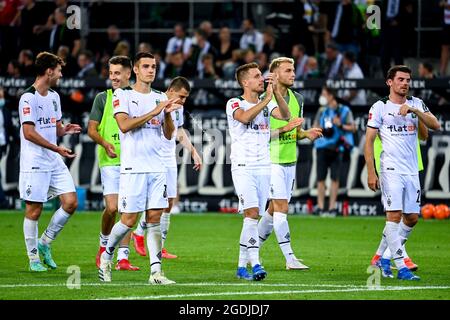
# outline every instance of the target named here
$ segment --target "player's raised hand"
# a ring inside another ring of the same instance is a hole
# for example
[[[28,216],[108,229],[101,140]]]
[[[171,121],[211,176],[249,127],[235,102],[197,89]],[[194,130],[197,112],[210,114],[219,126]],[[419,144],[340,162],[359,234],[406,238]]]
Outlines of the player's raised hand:
[[[159,113],[158,114],[162,111],[168,106],[174,103],[179,99],[177,98],[171,98],[173,99],[166,100],[161,102],[156,106],[155,111]]]
[[[273,90],[274,94],[275,92],[279,92],[278,89],[279,91],[278,81],[278,77],[277,75],[273,73],[269,73],[269,78],[272,85]]]
[[[175,103],[174,103],[170,105],[165,108],[164,111],[165,113],[169,113],[173,111],[177,110],[183,107],[183,105]]]
[[[313,141],[318,138],[323,137],[323,135],[322,128],[310,128],[310,129],[306,131],[306,137],[311,141]]]
[[[195,149],[194,149],[192,153],[192,157],[194,162],[194,167],[193,165],[194,170],[199,171],[201,169],[202,165],[202,159],[200,155],[199,155]]]
[[[77,124],[73,124],[69,123],[65,125],[64,126],[64,133],[67,134],[79,134],[81,131],[81,126]]]
[[[265,93],[266,95],[265,99],[267,103],[271,101],[273,96],[273,87],[272,82],[269,77],[267,80],[267,88]]]
[[[294,118],[286,125],[286,129],[287,131],[291,131],[293,129],[297,127],[299,127],[303,124],[304,120],[304,118]]]
[[[63,146],[58,146],[57,152],[63,157],[72,158],[76,157],[76,154],[72,152],[73,151]]]
[[[368,185],[371,190],[375,192],[378,188],[379,190],[379,182],[378,178],[375,173],[370,174],[369,172],[368,177]]]
[[[117,156],[116,152],[115,154],[115,149],[114,145],[111,144],[105,141],[104,145],[102,146],[104,147],[106,151],[108,156],[111,158],[116,158]]]
[[[405,116],[412,111],[412,109],[409,105],[405,104],[404,104],[400,107],[399,111],[399,115],[404,116]]]

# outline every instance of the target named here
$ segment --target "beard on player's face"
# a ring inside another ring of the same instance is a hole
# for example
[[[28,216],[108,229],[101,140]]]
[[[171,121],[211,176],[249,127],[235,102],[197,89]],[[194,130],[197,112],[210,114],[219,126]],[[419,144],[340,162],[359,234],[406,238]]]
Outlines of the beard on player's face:
[[[401,96],[405,97],[408,93],[409,88],[407,86],[406,88],[402,86],[401,86],[395,90],[394,91],[397,95]]]

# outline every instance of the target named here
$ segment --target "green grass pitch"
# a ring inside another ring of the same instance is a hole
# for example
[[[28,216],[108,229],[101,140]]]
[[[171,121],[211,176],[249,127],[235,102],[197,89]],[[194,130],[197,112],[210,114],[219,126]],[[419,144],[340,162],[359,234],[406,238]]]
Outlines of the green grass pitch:
[[[352,217],[324,218],[309,216],[289,216],[293,249],[311,269],[307,271],[285,271],[284,259],[273,234],[261,249],[262,262],[269,275],[263,282],[249,282],[235,278],[238,254],[238,242],[243,218],[239,215],[209,214],[186,214],[172,215],[170,229],[166,246],[170,252],[177,254],[179,259],[163,261],[163,270],[168,277],[178,283],[171,286],[151,286],[147,284],[149,273],[149,258],[137,255],[132,247],[130,258],[132,263],[142,268],[138,272],[113,271],[113,282],[108,284],[99,283],[95,262],[100,224],[100,212],[79,212],[71,219],[52,246],[53,256],[59,268],[45,273],[29,273],[22,228],[23,222],[23,212],[0,212],[1,231],[0,236],[0,299],[191,299],[195,300],[214,299],[228,300],[235,299],[389,299],[450,299],[450,221],[420,220],[407,244],[408,253],[419,266],[417,273],[423,279],[415,283],[381,278],[379,288],[367,287],[368,278],[377,279],[377,273],[367,274],[369,262],[378,244],[384,224],[384,217]],[[71,275],[69,266],[77,266],[81,272],[81,289],[71,289],[66,286]],[[51,214],[46,212],[40,219],[39,235],[48,224]]]

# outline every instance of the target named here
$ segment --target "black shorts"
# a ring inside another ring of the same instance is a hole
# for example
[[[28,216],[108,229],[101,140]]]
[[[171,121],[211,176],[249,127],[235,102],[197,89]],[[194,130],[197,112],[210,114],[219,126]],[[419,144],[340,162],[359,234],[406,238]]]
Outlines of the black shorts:
[[[331,179],[335,181],[339,180],[341,164],[342,162],[342,153],[331,149],[322,148],[317,150],[317,181],[324,181],[326,178],[328,172],[328,168],[331,168]]]
[[[442,45],[450,45],[450,25],[445,24],[443,27],[441,35]]]

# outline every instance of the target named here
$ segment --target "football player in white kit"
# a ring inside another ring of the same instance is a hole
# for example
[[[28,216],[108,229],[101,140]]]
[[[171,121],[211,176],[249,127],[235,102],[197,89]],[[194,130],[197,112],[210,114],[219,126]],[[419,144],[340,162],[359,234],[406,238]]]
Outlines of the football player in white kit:
[[[291,246],[291,234],[288,222],[289,203],[295,183],[297,160],[299,156],[297,153],[297,141],[306,138],[312,141],[322,136],[322,128],[311,128],[307,130],[302,130],[303,117],[304,99],[302,95],[289,88],[294,84],[295,74],[295,67],[293,58],[283,57],[279,57],[271,61],[269,68],[270,71],[277,75],[279,90],[290,109],[291,117],[290,122],[281,120],[271,119],[271,130],[270,153],[272,162],[271,169],[271,178],[269,198],[270,198],[270,203],[268,208],[259,221],[258,225],[260,245],[268,238],[270,234],[274,231],[280,248],[285,258],[287,270],[306,270],[310,268],[303,264],[295,255]]]
[[[429,110],[421,99],[407,95],[411,78],[411,71],[409,67],[401,65],[390,67],[387,76],[387,84],[390,88],[389,96],[377,102],[370,108],[366,132],[365,156],[368,172],[368,187],[375,192],[380,186],[382,194],[382,203],[386,211],[387,221],[383,232],[399,273],[396,278],[406,280],[420,280],[418,276],[414,275],[405,264],[401,238],[407,239],[418,219],[420,208],[421,189],[418,173],[417,146],[419,119],[428,129],[439,130],[440,125],[437,119]],[[377,177],[374,162],[374,143],[377,133],[380,137],[383,150],[380,157],[380,178]],[[381,266],[383,277],[393,278],[389,259],[381,259]],[[403,225],[399,224],[403,216]]]
[[[264,79],[256,62],[239,66],[236,71],[236,79],[244,91],[243,95],[229,100],[226,106],[227,118],[231,140],[231,165],[232,177],[236,193],[239,199],[239,210],[244,213],[243,227],[241,232],[239,258],[237,273],[237,277],[242,279],[260,281],[268,275],[260,263],[259,256],[258,218],[260,212],[264,212],[269,194],[271,164],[269,152],[270,129],[269,120],[271,115],[278,119],[288,120],[291,116],[288,107],[277,87],[277,81],[273,74],[268,75],[268,85],[265,98],[260,100],[259,95],[264,92]],[[252,267],[253,275],[249,274],[246,268],[248,259]],[[272,101],[272,95],[275,95],[277,104]]]
[[[23,229],[27,251],[30,263],[30,270],[34,272],[44,272],[48,269],[41,263],[39,254],[43,255],[43,262],[51,269],[58,268],[52,257],[50,245],[55,239],[76,209],[78,204],[73,180],[61,156],[71,158],[77,156],[63,146],[57,146],[57,138],[69,134],[79,133],[81,129],[80,125],[72,124],[63,125],[61,120],[62,116],[60,98],[58,94],[50,88],[56,86],[62,75],[61,69],[65,64],[62,59],[53,54],[46,52],[41,52],[36,56],[35,67],[37,75],[34,84],[23,93],[20,99],[18,108],[21,126],[20,135],[21,143],[19,185],[20,196],[25,202],[25,215]],[[58,195],[62,206],[54,213],[48,226],[38,241],[38,221],[42,211],[43,203]]]
[[[100,246],[96,256],[96,265],[98,269],[100,265],[100,255],[105,251],[110,232],[115,223],[116,215],[118,208],[118,198],[120,175],[120,148],[119,129],[113,114],[112,98],[114,89],[129,87],[129,80],[131,76],[132,63],[130,58],[126,56],[114,56],[108,61],[109,69],[109,79],[111,80],[112,88],[99,93],[95,97],[89,118],[88,127],[88,134],[94,142],[98,143],[97,150],[97,154],[100,171],[105,208],[102,215],[101,222],[101,229],[99,242]],[[116,270],[123,270],[136,271],[140,268],[132,265],[129,260],[129,245],[131,234],[131,230],[120,243],[117,256]]]
[[[176,146],[176,141],[179,141],[191,154],[194,164],[194,170],[200,170],[202,164],[202,160],[198,152],[192,144],[183,127],[184,121],[183,112],[183,108],[172,112],[172,117],[175,127],[175,133],[170,141],[162,136],[162,155],[164,163],[167,168],[167,187],[168,207],[164,209],[161,219],[162,253],[162,258],[169,259],[175,259],[177,256],[168,252],[164,246],[170,226],[170,213],[175,199],[177,195],[177,169]],[[180,76],[173,79],[172,80],[166,92],[169,99],[178,98],[180,103],[183,105],[188,97],[191,89],[188,80]],[[147,225],[144,214],[142,214],[138,226],[132,235],[136,252],[144,257],[146,253],[144,242],[144,235]]]
[[[136,55],[133,70],[136,75],[136,82],[133,88],[123,89],[119,88],[114,92],[113,103],[114,114],[120,130],[121,152],[121,169],[118,206],[122,218],[113,227],[105,250],[102,254],[100,260],[99,277],[101,281],[110,282],[112,259],[116,246],[126,234],[137,222],[139,212],[145,211],[147,219],[147,242],[150,260],[150,284],[163,285],[176,283],[164,276],[161,266],[161,240],[160,219],[163,209],[168,206],[167,197],[166,169],[161,156],[161,134],[170,140],[175,129],[170,112],[182,107],[175,103],[178,99],[168,100],[165,94],[151,88],[151,83],[155,80],[156,70],[156,60],[152,54],[141,52]]]

